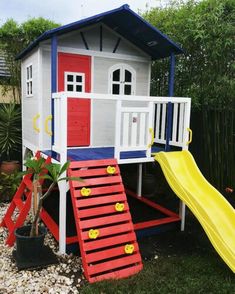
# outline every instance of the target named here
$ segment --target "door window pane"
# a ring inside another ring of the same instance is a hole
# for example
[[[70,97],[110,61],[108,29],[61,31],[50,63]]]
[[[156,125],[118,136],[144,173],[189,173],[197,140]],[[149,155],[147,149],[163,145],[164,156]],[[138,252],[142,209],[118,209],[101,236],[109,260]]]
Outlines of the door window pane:
[[[67,91],[73,91],[73,85],[67,85]]]
[[[76,81],[77,83],[81,83],[82,81],[82,76],[80,75],[81,76],[77,75],[76,77]]]
[[[77,85],[76,88],[76,92],[82,92],[82,86],[81,85]]]
[[[117,94],[117,96],[120,92],[120,85],[118,84],[113,84],[112,87],[112,94]]]
[[[73,75],[67,75],[67,81],[69,82],[73,82]]]

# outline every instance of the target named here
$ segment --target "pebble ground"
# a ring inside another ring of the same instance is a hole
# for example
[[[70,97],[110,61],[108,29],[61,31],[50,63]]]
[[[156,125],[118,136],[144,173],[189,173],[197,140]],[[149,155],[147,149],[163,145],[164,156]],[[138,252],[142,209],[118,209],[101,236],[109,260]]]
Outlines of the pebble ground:
[[[79,293],[81,287],[84,282],[84,278],[82,274],[81,258],[77,256],[69,255],[62,256],[58,254],[58,248],[57,244],[51,235],[48,233],[45,240],[45,244],[50,246],[53,251],[57,255],[59,262],[58,264],[49,266],[47,268],[34,270],[18,270],[12,256],[12,252],[14,248],[5,245],[5,241],[7,234],[6,229],[0,227],[0,294],[41,294],[46,293],[57,294],[68,294]],[[0,220],[2,219],[9,204],[0,203]]]

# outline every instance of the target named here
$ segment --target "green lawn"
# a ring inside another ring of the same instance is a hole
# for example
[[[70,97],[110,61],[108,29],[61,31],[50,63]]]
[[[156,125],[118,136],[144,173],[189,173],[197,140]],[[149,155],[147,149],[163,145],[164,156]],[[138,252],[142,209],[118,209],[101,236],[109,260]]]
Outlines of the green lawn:
[[[85,286],[82,290],[81,293],[145,293],[167,293],[196,293],[235,293],[235,282],[234,275],[222,265],[220,267],[220,260],[214,256],[205,256],[201,257],[197,255],[192,255],[190,256],[162,257],[156,260],[144,262],[144,270],[139,274],[126,280],[112,281],[108,281]]]
[[[193,216],[189,212],[188,220],[185,232],[174,231],[160,234],[157,236],[146,238],[140,242],[146,242],[146,248],[152,248],[152,253],[144,261],[144,267],[143,271],[136,275],[127,279],[115,281],[106,281],[94,284],[85,284],[81,290],[81,293],[98,293],[102,294],[115,293],[115,294],[122,293],[159,293],[163,294],[178,293],[190,293],[194,294],[201,293],[214,293],[218,294],[225,293],[235,293],[235,276],[215,251],[208,240],[203,230]]]

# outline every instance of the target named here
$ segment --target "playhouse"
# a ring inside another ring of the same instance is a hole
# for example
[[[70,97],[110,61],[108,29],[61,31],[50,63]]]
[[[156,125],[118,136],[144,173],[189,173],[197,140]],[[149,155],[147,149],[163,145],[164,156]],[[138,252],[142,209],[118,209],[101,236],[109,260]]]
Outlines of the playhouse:
[[[61,163],[71,160],[69,174],[86,178],[86,184],[69,183],[73,200],[74,214],[78,235],[66,236],[66,224],[70,215],[66,208],[66,193],[69,189],[66,183],[59,184],[59,225],[55,223],[48,211],[44,210],[41,217],[58,241],[61,254],[66,251],[66,244],[79,241],[81,254],[83,258],[86,277],[91,281],[112,277],[123,277],[140,270],[142,266],[134,231],[163,224],[182,221],[181,228],[184,228],[184,203],[180,204],[180,214],[173,212],[143,197],[141,193],[142,163],[154,161],[153,153],[163,150],[169,150],[171,145],[187,150],[189,138],[190,98],[173,98],[175,55],[183,53],[182,49],[165,35],[151,25],[130,9],[128,5],[45,32],[16,57],[21,60],[22,86],[22,108],[23,154],[30,150],[34,152],[40,150],[42,156]],[[129,192],[129,194],[155,209],[165,214],[164,218],[138,223],[133,226],[118,165],[123,163],[127,164],[138,163],[138,181],[137,194]],[[150,97],[151,61],[170,57],[169,80],[169,97]],[[125,263],[123,258],[115,259],[118,269],[111,273],[110,261],[98,266],[106,269],[90,269],[89,264],[98,260],[96,255],[114,258],[122,253],[117,245],[125,241],[136,252]],[[102,241],[96,241],[98,245],[93,247],[87,240],[87,230],[101,225]],[[91,199],[78,201],[79,197],[91,195]],[[89,224],[82,224],[82,216],[87,220]],[[26,178],[22,187],[28,187]],[[97,254],[92,252],[101,248]],[[111,244],[116,248],[110,249]],[[103,236],[108,236],[107,241]]]
[[[41,35],[16,57],[22,61],[22,115],[23,137],[23,155],[29,150],[35,153],[40,150],[41,156],[53,161],[63,163],[70,159],[69,176],[81,176],[85,181],[80,183],[72,181],[59,184],[58,222],[54,221],[48,210],[43,210],[41,218],[59,242],[60,253],[65,253],[67,244],[79,242],[85,274],[88,280],[92,282],[108,278],[126,277],[141,270],[142,265],[135,231],[169,223],[181,222],[181,229],[184,230],[185,202],[196,215],[219,253],[233,270],[235,262],[234,254],[227,256],[227,243],[220,249],[220,233],[212,231],[219,226],[211,224],[214,211],[206,218],[204,208],[213,207],[204,202],[208,197],[203,189],[202,204],[196,194],[201,189],[195,189],[195,196],[188,187],[190,182],[194,188],[199,182],[200,176],[195,172],[192,180],[186,166],[191,166],[193,171],[197,170],[186,153],[193,134],[189,127],[191,102],[190,98],[174,97],[174,77],[175,55],[183,53],[182,49],[165,35],[151,25],[130,9],[128,5],[48,31]],[[178,213],[173,212],[142,196],[142,164],[158,160],[169,183],[181,200]],[[151,64],[154,59],[170,58],[169,79],[169,97],[150,97]],[[138,223],[133,225],[125,193],[163,213],[165,217]],[[138,180],[137,193],[125,191],[118,165],[138,163]],[[77,232],[74,236],[68,236],[65,231],[72,214],[75,220]],[[66,194],[70,189],[73,210],[68,212],[66,204]],[[22,183],[21,192],[30,185],[30,179],[25,178]],[[177,147],[180,152],[161,152],[170,150],[171,146]],[[6,220],[1,224],[9,227]],[[16,227],[11,222],[11,229]]]

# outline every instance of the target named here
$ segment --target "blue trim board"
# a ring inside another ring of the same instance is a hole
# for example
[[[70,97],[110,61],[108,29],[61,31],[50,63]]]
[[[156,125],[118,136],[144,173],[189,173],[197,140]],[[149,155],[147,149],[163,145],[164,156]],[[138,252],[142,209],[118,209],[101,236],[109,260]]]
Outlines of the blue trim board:
[[[41,35],[25,49],[17,55],[16,59],[20,59],[24,57],[34,48],[39,45],[40,42],[51,38],[54,36],[58,36],[69,32],[84,28],[94,24],[103,23],[111,29],[114,30],[124,38],[125,38],[150,56],[151,56],[153,60],[168,57],[173,53],[177,54],[181,54],[184,52],[182,48],[174,42],[168,37],[145,20],[129,8],[126,4],[118,8],[81,20],[47,31]]]
[[[55,36],[53,36],[51,40],[51,93],[53,93],[57,92],[57,37]],[[52,131],[52,141],[51,143],[53,146],[54,142],[54,101],[55,100],[51,99],[51,107],[52,123],[51,127]]]
[[[114,158],[114,147],[98,147],[96,148],[83,148],[69,149],[67,150],[67,154],[68,160],[73,161],[91,160],[106,159]],[[135,151],[121,152],[120,157],[121,159],[140,158],[145,158],[146,154],[144,150],[142,151]],[[44,150],[43,153],[57,160],[59,160],[59,154],[53,151],[49,150]],[[156,153],[164,150],[165,149],[153,146],[151,151],[152,153]]]

